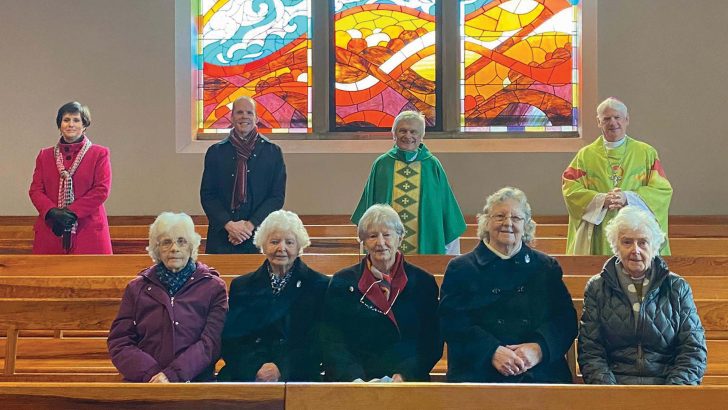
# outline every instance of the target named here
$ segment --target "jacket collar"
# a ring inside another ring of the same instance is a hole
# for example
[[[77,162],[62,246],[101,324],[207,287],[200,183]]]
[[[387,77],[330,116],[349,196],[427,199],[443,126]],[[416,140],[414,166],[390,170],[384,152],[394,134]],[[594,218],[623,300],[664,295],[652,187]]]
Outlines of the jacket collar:
[[[260,133],[258,133],[258,139],[259,143],[260,141],[268,143],[272,143],[270,139]],[[224,138],[225,139],[220,140],[217,144],[233,144],[230,140],[230,136],[229,135]]]
[[[659,255],[653,258],[651,267],[653,270],[652,284],[650,286],[650,293],[661,286],[662,282],[666,279],[669,274],[669,269],[666,262]],[[610,287],[621,290],[621,286],[619,282],[616,264],[618,259],[618,256],[613,256],[605,262],[600,275]]]
[[[213,269],[203,263],[197,261],[195,262],[196,266],[195,271],[192,275],[202,278],[206,278],[215,276],[219,277],[219,273]],[[156,264],[145,269],[137,275],[142,276],[156,284],[160,286],[163,286],[157,277],[155,273],[156,268]],[[181,290],[188,286],[189,282],[183,286]]]
[[[485,266],[495,261],[503,260],[486,246],[481,239],[473,251],[477,262],[481,266]],[[525,264],[529,264],[534,257],[532,249],[524,243],[523,243],[520,250],[506,261],[511,261],[517,265]]]

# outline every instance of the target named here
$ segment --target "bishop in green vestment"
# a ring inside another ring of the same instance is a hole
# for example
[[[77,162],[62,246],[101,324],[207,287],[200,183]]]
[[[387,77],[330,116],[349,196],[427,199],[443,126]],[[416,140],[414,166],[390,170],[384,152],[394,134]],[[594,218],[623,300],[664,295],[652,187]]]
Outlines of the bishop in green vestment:
[[[598,124],[602,131],[602,135],[579,151],[564,172],[562,178],[562,191],[569,215],[569,221],[566,254],[612,255],[613,251],[604,235],[605,228],[621,208],[627,205],[637,206],[653,215],[666,236],[668,232],[668,210],[672,195],[672,187],[666,177],[656,150],[650,145],[627,136],[626,131],[629,120],[627,108],[621,101],[611,97],[601,103],[597,109]],[[667,239],[659,252],[663,255],[671,255]]]
[[[401,252],[412,254],[460,254],[459,239],[466,227],[464,218],[450,186],[445,172],[440,162],[421,141],[424,135],[425,123],[423,114],[412,111],[404,111],[395,118],[392,130],[395,146],[375,160],[357,207],[350,220],[356,225],[367,209],[373,204],[389,204],[396,210],[405,226],[405,235],[400,247]]]

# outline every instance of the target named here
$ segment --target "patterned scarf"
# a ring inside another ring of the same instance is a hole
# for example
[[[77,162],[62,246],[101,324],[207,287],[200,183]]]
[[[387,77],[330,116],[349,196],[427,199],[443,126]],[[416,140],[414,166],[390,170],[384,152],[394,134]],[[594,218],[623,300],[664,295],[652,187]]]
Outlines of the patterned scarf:
[[[293,266],[282,276],[279,276],[274,272],[272,270],[268,261],[268,270],[271,282],[271,286],[274,296],[279,296],[290,280],[292,276]]]
[[[60,176],[57,208],[64,208],[74,202],[73,177],[77,169],[86,153],[92,145],[91,141],[83,134],[84,141],[83,145],[72,164],[70,169],[66,169],[63,163],[63,156],[61,153],[61,142],[59,141],[54,148],[54,156],[58,172]],[[74,233],[76,232],[77,223],[73,225],[71,232]]]
[[[187,265],[183,269],[176,273],[169,270],[162,262],[157,265],[156,273],[157,277],[167,290],[170,296],[174,296],[183,286],[196,270],[196,263],[189,258]]]
[[[249,133],[241,138],[233,128],[229,138],[236,152],[237,157],[236,162],[236,166],[237,170],[235,178],[233,182],[233,194],[231,204],[231,210],[237,210],[241,204],[245,202],[247,198],[247,162],[254,149],[259,136],[256,128]]]
[[[365,305],[371,309],[384,314],[398,327],[392,308],[398,296],[405,289],[408,279],[403,266],[404,259],[402,253],[398,251],[395,257],[395,261],[388,274],[379,279],[373,274],[374,267],[369,256],[366,257],[364,263],[364,269],[358,284],[358,289],[373,306]]]

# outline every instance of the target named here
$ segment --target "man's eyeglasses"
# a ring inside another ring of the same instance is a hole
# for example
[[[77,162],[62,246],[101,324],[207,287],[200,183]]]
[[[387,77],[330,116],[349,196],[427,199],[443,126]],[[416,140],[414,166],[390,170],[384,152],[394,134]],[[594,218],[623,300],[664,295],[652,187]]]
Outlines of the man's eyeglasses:
[[[158,242],[159,246],[164,250],[168,250],[172,248],[173,244],[175,244],[176,243],[179,248],[187,247],[188,243],[187,239],[183,238],[184,237],[180,237],[175,240],[170,239],[168,238]]]
[[[496,222],[501,223],[505,221],[506,219],[510,219],[513,224],[521,223],[525,221],[525,218],[518,216],[515,215],[507,216],[503,214],[499,214],[495,215],[489,215],[489,218]]]

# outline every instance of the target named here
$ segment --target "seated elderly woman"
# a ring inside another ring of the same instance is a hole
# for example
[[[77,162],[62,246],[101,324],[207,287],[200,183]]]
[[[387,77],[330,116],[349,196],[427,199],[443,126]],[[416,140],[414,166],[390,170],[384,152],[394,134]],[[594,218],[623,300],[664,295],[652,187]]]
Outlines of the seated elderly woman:
[[[253,242],[266,257],[262,265],[255,271],[234,279],[230,288],[230,309],[223,332],[222,356],[226,364],[218,376],[218,381],[321,381],[321,352],[318,340],[318,331],[324,295],[329,283],[328,277],[309,268],[299,257],[311,241],[299,217],[293,212],[280,210],[271,213],[261,224],[255,234]]]
[[[325,379],[331,381],[348,381],[390,378],[394,381],[428,381],[430,371],[442,354],[442,342],[439,335],[436,313],[437,307],[438,289],[434,276],[405,261],[402,253],[398,250],[405,232],[404,227],[397,213],[389,205],[373,205],[362,215],[358,225],[358,235],[368,254],[360,263],[337,272],[332,279],[325,297],[324,325],[323,334]]]
[[[192,219],[188,215],[165,212],[158,216],[150,228],[148,252],[156,264],[143,271],[129,283],[125,290],[117,317],[112,324],[108,340],[108,348],[113,363],[127,381],[159,383],[199,381],[210,381],[214,379],[214,368],[220,354],[220,339],[228,306],[225,284],[217,272],[196,260],[201,239],[195,231]]]
[[[633,206],[623,207],[606,228],[606,235],[614,254],[605,264],[601,273],[592,277],[586,285],[578,346],[578,361],[585,382],[591,384],[699,384],[705,371],[707,351],[703,328],[694,303],[690,286],[683,278],[669,271],[666,263],[658,254],[665,237],[653,215]]]
[[[562,270],[555,259],[527,246],[534,236],[535,224],[531,217],[531,208],[524,193],[516,188],[506,187],[489,196],[482,214],[478,215],[478,236],[482,239],[471,252],[455,258],[448,264],[441,289],[440,316],[441,329],[448,347],[448,382],[570,383],[572,378],[565,356],[576,336],[577,328],[576,313],[567,289],[562,280]]]

